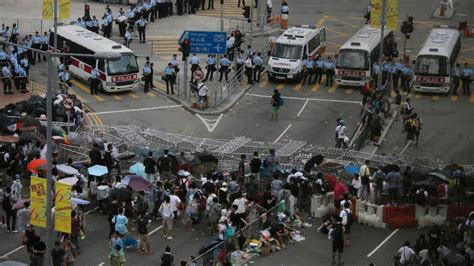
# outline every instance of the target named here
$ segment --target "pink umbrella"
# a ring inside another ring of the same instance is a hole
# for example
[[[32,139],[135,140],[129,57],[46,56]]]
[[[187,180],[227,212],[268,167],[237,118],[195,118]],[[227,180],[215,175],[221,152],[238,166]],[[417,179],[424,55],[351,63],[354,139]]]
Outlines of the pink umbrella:
[[[123,180],[127,182],[122,182],[122,183],[127,185],[135,191],[149,191],[150,189],[150,183],[141,177],[139,176],[128,176]]]

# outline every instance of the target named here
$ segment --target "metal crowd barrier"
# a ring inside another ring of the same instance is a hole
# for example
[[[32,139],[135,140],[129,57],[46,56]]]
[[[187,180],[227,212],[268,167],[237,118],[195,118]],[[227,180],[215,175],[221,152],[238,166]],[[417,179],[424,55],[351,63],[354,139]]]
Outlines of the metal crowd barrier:
[[[19,29],[20,33],[20,35],[29,34],[33,34],[37,31],[41,34],[48,31],[53,28],[54,25],[52,20],[31,19],[17,18],[0,18],[0,24],[3,24],[10,27],[10,31],[11,33],[12,25],[16,24]]]

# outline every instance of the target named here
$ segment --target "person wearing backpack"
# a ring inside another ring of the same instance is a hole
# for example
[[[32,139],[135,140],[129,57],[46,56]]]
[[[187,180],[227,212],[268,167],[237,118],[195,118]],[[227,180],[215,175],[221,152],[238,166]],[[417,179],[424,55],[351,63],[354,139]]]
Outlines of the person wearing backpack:
[[[345,201],[344,204],[343,209],[341,210],[339,215],[342,219],[342,223],[345,229],[344,233],[346,242],[344,246],[349,247],[351,246],[350,241],[350,230],[354,219],[352,211],[350,208],[350,201]]]
[[[278,89],[276,89],[272,92],[275,94],[273,94],[271,99],[272,111],[272,115],[270,120],[274,120],[272,119],[278,120],[278,112],[280,107],[283,106],[284,102]]]
[[[370,170],[368,165],[370,160],[366,160],[364,164],[360,167],[359,175],[361,180],[361,185],[359,189],[360,190],[359,194],[361,202],[362,201],[367,201],[369,200],[370,192]]]
[[[250,163],[250,167],[251,175],[256,177],[256,179],[259,186],[260,184],[260,169],[262,165],[262,162],[257,151],[256,150],[253,154],[254,157],[251,159]]]
[[[171,178],[172,171],[170,170],[172,169],[171,164],[171,159],[169,155],[169,152],[166,148],[163,152],[163,154],[158,160],[157,166],[161,177],[166,177],[167,179]]]
[[[373,179],[374,181],[374,188],[375,204],[382,204],[382,194],[384,190],[383,189],[383,182],[384,182],[386,177],[384,172],[379,169],[375,174]]]

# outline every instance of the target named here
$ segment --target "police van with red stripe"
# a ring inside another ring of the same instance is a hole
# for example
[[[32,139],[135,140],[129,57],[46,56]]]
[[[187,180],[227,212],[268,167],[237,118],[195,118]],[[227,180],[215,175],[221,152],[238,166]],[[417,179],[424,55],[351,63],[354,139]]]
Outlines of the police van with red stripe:
[[[139,85],[139,69],[136,55],[129,48],[81,27],[74,25],[67,25],[65,26],[58,26],[57,30],[58,34],[57,39],[58,50],[78,54],[90,54],[92,55],[97,53],[112,52],[121,54],[121,58],[117,60],[110,60],[98,59],[91,57],[71,56],[67,59],[70,72],[75,76],[85,81],[89,80],[92,69],[98,67],[100,81],[99,88],[107,92],[113,92],[126,91],[136,89]],[[52,32],[50,36],[50,49],[53,48],[54,33]]]

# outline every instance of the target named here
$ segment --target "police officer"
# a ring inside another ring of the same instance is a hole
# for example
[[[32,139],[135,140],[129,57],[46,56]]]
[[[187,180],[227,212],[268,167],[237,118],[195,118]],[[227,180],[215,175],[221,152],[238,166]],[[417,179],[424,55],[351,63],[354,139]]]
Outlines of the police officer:
[[[12,75],[9,69],[9,65],[8,63],[4,63],[2,69],[2,78],[4,94],[13,94],[12,90],[11,89],[11,79]]]
[[[263,70],[263,59],[261,58],[261,54],[262,53],[258,52],[253,61],[253,63],[255,66],[253,72],[253,78],[254,82],[259,82],[261,74],[261,73]]]
[[[243,55],[241,51],[240,50],[236,59],[236,74],[239,82],[241,82],[243,73],[243,69],[244,63]]]
[[[41,50],[45,52],[47,52],[49,44],[49,37],[48,32],[45,31],[43,36],[41,36]],[[43,55],[43,60],[46,61],[46,56]]]
[[[147,21],[149,21],[149,18],[151,10],[151,5],[149,1],[144,1],[143,6],[142,4],[143,8],[143,18]]]
[[[468,63],[465,63],[464,66],[461,71],[461,78],[463,86],[463,95],[471,96],[470,89],[471,76],[473,73],[473,69],[469,67]]]
[[[29,76],[29,61],[27,55],[23,55],[21,61],[20,59],[20,64],[26,72],[26,75]]]
[[[176,0],[177,11],[177,15],[181,16],[183,13],[184,1],[182,0]]]
[[[216,60],[214,55],[208,55],[207,62],[206,60],[207,65],[206,68],[207,70],[205,78],[206,82],[208,80],[212,81],[213,75],[213,73],[217,70],[216,65]]]
[[[303,78],[302,83],[303,86],[305,82],[308,77],[308,86],[311,85],[311,80],[314,73],[314,60],[311,58],[306,58],[304,64],[305,69]]]
[[[230,71],[229,66],[230,68],[231,62],[227,57],[225,54],[222,59],[221,57],[220,64],[220,70],[219,68],[220,73],[219,82],[223,81],[222,80],[223,75],[225,75],[225,80],[228,81],[228,74]]]
[[[282,5],[281,10],[281,14],[285,14],[288,15],[289,13],[289,8],[287,3],[285,2],[283,2]]]
[[[247,77],[248,83],[249,84],[253,84],[252,76],[253,70],[253,64],[252,57],[250,56],[248,56],[245,62],[245,73]]]
[[[372,79],[375,80],[376,80],[380,72],[380,64],[379,66],[378,62],[375,62],[372,66]]]
[[[160,19],[165,17],[165,5],[164,0],[157,0],[158,16],[159,20]]]
[[[63,71],[59,73],[58,77],[59,77],[60,82],[62,82],[66,84],[70,87],[72,86],[72,83],[70,81],[70,76],[69,67],[67,66],[65,66]]]
[[[99,79],[99,72],[97,68],[95,68],[91,71],[90,82],[90,94],[93,95],[98,95],[98,88],[100,80]]]
[[[406,63],[402,65],[401,72],[401,88],[409,93],[410,93],[410,84],[412,72],[411,68]]]
[[[104,37],[109,38],[111,37],[112,27],[112,17],[111,15],[107,13],[106,15],[105,13],[102,19],[103,35]]]
[[[196,70],[200,69],[199,62],[200,64],[200,60],[199,57],[195,54],[194,53],[191,59],[190,58],[191,68],[191,82],[193,82],[193,75]]]
[[[147,93],[148,93],[151,84],[152,76],[152,72],[149,60],[147,63],[146,61],[144,68],[143,67],[144,85],[144,92]]]
[[[335,72],[334,68],[335,68],[334,62],[332,61],[331,57],[328,57],[326,61],[324,62],[324,66],[326,73],[326,86],[333,86],[333,80]]]
[[[157,17],[157,1],[155,0],[151,0],[150,3],[151,8],[150,13],[150,20],[148,21],[153,22],[154,22]]]
[[[166,68],[165,67],[164,73],[165,77],[164,78],[166,82],[166,86],[167,94],[169,94],[169,87],[171,87],[171,92],[174,96],[174,86],[173,88],[174,82],[174,76],[176,76],[176,75],[175,71],[171,62],[170,62]]]
[[[124,12],[122,10],[117,17],[116,22],[118,23],[119,27],[119,35],[120,37],[124,37],[127,29],[127,17],[126,17]]]
[[[90,22],[91,27],[91,31],[96,32],[94,33],[99,34],[99,22],[97,18],[95,17],[97,16],[93,16],[92,20]]]
[[[10,56],[8,54],[6,51],[6,46],[3,46],[1,51],[0,52],[0,65],[2,65],[8,61]]]
[[[245,1],[245,0],[238,0],[238,6],[236,7],[240,7],[241,1],[242,1],[242,6],[245,7],[246,6]]]
[[[177,55],[175,54],[173,54],[173,56],[171,60],[170,61],[170,62],[172,65],[175,71],[173,77],[173,83],[176,84],[177,73],[180,71],[179,66],[179,62],[177,58]]]
[[[461,67],[460,63],[457,63],[455,67],[454,67],[452,72],[453,80],[453,95],[458,95],[457,92],[457,90],[460,84],[461,74]]]
[[[311,83],[315,85],[318,80],[318,84],[321,84],[322,77],[323,73],[324,65],[325,65],[324,61],[320,55],[318,55],[315,62],[315,66],[316,68],[315,73],[315,77],[313,82]]]
[[[212,8],[213,11],[214,9],[214,0],[208,0],[208,9],[207,7],[208,10]],[[204,11],[204,8],[203,9]]]
[[[5,39],[6,40],[7,40],[9,31],[9,26],[7,26],[4,28],[3,29],[4,24],[2,24],[2,30],[0,30],[1,34],[1,37]]]
[[[20,91],[21,93],[25,93],[27,92],[26,87],[26,82],[28,77],[26,72],[21,65],[17,64],[15,67],[15,85],[16,89]]]
[[[85,24],[80,17],[77,19],[77,23],[76,21],[75,25],[80,27],[86,29],[86,25]]]
[[[126,32],[124,36],[124,44],[126,47],[130,47],[130,43],[131,43],[133,39],[132,36],[132,30],[130,27]]]
[[[11,35],[10,40],[10,42],[15,43],[17,43],[20,32],[19,29],[16,24],[13,24],[12,27]]]
[[[34,36],[32,38],[32,48],[35,49],[40,50],[41,48],[42,37],[40,36],[38,31],[36,31]],[[33,65],[36,61],[36,57],[38,57],[38,62],[41,62],[41,54],[37,53],[39,52],[34,52],[33,54],[32,63]]]
[[[139,34],[139,38],[141,43],[145,43],[145,33],[146,25],[148,24],[147,20],[146,20],[142,17],[136,22],[137,26],[137,29]]]
[[[135,9],[133,8],[129,8],[129,11],[127,13],[127,19],[128,25],[128,29],[134,30],[135,20]]]

